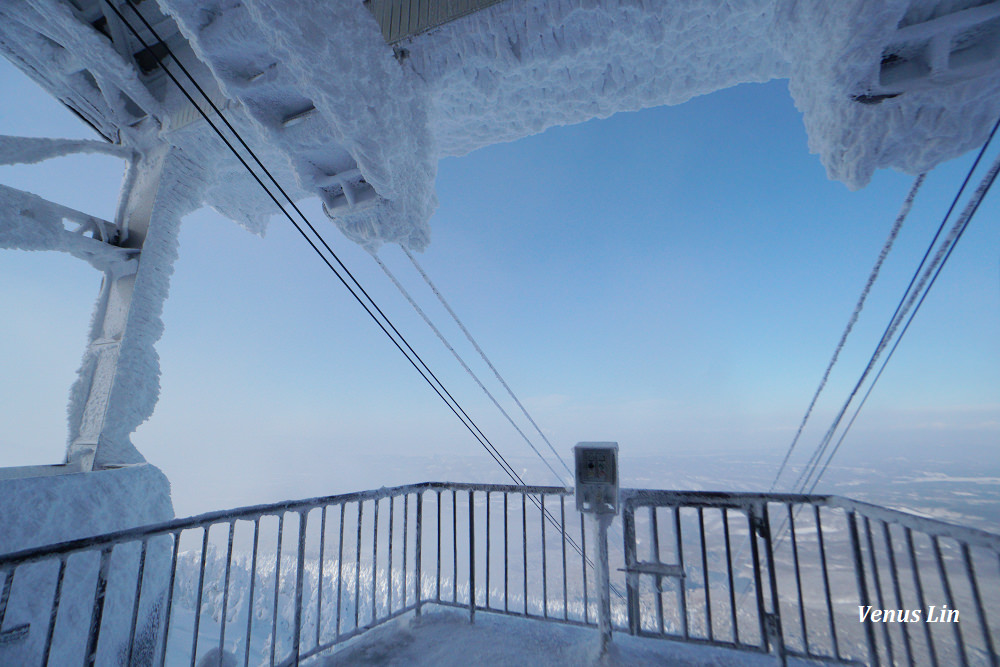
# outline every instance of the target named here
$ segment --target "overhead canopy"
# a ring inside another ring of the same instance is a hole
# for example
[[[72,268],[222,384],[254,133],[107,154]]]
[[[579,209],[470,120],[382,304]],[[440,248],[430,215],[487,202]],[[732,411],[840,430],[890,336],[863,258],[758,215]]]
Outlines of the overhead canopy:
[[[116,4],[125,22],[98,0],[29,0],[0,7],[0,50],[110,139],[139,149],[152,136],[166,137],[200,165],[201,200],[258,232],[275,209],[163,74],[156,60],[166,54],[160,39],[176,52],[295,199],[320,195],[333,219],[351,239],[369,245],[393,241],[418,250],[429,242],[429,220],[436,206],[434,182],[438,159],[536,133],[553,126],[685,100],[738,84],[787,77],[811,144],[832,177],[854,188],[864,186],[877,168],[924,171],[981,143],[1000,108],[1000,3],[977,0],[846,0],[757,0],[724,4],[693,0],[518,0],[457,4],[436,0],[298,0],[161,0],[138,3],[147,27],[129,4]]]

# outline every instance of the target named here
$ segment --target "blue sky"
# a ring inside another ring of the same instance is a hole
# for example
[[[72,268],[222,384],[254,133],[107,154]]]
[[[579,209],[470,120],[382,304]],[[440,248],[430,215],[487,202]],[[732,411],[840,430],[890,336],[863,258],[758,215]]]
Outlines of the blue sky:
[[[813,393],[913,177],[882,171],[859,193],[827,180],[819,159],[808,152],[806,134],[783,81],[732,88],[676,107],[653,109],[569,127],[440,162],[431,246],[420,260],[564,457],[579,440],[619,440],[624,456],[706,451],[780,460]],[[421,479],[441,470],[428,462],[455,454],[492,464],[476,443],[282,219],[275,218],[262,239],[209,211],[198,211],[185,221],[160,344],[162,398],[155,414],[133,437],[141,452],[171,477],[178,513]],[[1000,441],[1000,232],[996,193],[991,194],[968,230],[845,444],[843,455],[875,460],[891,451],[942,449],[973,458]],[[65,451],[65,399],[82,351],[101,276],[69,255],[4,251],[0,255],[0,456],[6,465],[58,462]],[[806,451],[817,443],[866,361],[973,156],[966,155],[931,173],[799,447]],[[371,260],[336,232],[311,200],[305,207],[365,285],[504,454],[520,460],[531,452],[413,313]],[[0,167],[0,181],[110,219],[122,176],[116,159],[91,157],[58,159],[39,166]],[[0,134],[92,137],[88,129],[4,61],[0,65]],[[397,248],[384,248],[382,256],[484,379],[490,376]],[[523,458],[529,481],[550,482],[539,463]]]

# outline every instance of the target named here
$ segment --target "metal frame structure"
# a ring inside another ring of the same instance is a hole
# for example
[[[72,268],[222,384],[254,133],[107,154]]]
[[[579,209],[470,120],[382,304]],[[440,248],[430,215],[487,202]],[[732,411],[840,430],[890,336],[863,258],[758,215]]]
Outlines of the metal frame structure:
[[[556,487],[426,483],[218,512],[0,556],[0,653],[21,647],[23,664],[101,664],[117,653],[146,664],[164,664],[167,652],[184,652],[193,664],[213,647],[229,648],[245,666],[253,655],[271,665],[300,664],[394,618],[431,604],[468,610],[471,623],[479,611],[596,628],[592,540],[589,548],[582,515],[565,506],[569,491]],[[997,664],[997,619],[1000,614],[1000,536],[836,497],[624,490],[623,549],[610,554],[627,586],[627,600],[614,607],[615,630],[637,635],[821,660],[836,664]],[[935,604],[961,610],[963,623],[862,623],[851,617],[859,606],[883,609]],[[206,623],[217,623],[218,641],[205,646]],[[29,598],[45,602],[32,618],[22,612]],[[180,620],[184,603],[193,615],[193,630]],[[784,541],[774,526],[782,521],[790,529]],[[638,559],[639,545],[650,547],[649,560]],[[87,620],[75,635],[69,618]],[[663,604],[671,594],[678,604]]]
[[[971,80],[995,70],[1000,59],[1000,49],[996,44],[1000,31],[1000,1],[995,1],[949,13],[924,21],[900,26],[884,50],[878,76],[872,89],[890,97],[906,92],[928,90],[945,84]]]

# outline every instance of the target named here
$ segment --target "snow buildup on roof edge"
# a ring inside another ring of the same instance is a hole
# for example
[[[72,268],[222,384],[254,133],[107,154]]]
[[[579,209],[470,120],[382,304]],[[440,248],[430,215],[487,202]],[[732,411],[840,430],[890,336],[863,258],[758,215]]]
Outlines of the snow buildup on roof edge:
[[[793,16],[798,27],[785,35],[792,68],[789,87],[798,108],[802,111],[811,152],[818,153],[831,179],[842,181],[854,189],[867,185],[876,169],[892,168],[913,174],[927,171],[982,144],[1000,112],[1000,72],[963,82],[938,85],[922,90],[910,90],[876,105],[858,104],[850,95],[865,92],[858,84],[876,80],[883,48],[889,44],[902,17],[918,5],[942,4],[928,1],[867,3],[857,0],[853,3],[811,3],[800,5]],[[846,12],[829,34],[817,27],[827,28],[831,13]]]
[[[720,6],[700,0],[676,0],[670,3],[634,2],[623,0],[508,0],[412,40],[408,64],[426,83],[434,106],[431,117],[443,155],[461,155],[488,144],[517,139],[556,125],[567,125],[649,107],[680,104],[696,96],[745,82],[761,82],[788,75],[787,61],[771,42],[777,4],[774,0],[757,0]]]
[[[865,186],[879,167],[917,173],[981,144],[1000,109],[1000,76],[907,93],[873,106],[851,99],[877,77],[882,52],[903,16],[924,0],[844,1],[749,0],[721,5],[694,0],[660,3],[643,0],[508,0],[406,41],[407,59],[396,63],[369,11],[357,0],[304,0],[290,5],[263,0],[229,1],[161,0],[230,97],[246,97],[248,75],[272,65],[314,104],[323,122],[314,124],[315,145],[335,144],[347,150],[381,198],[377,207],[340,215],[335,221],[349,238],[369,247],[393,241],[418,250],[428,243],[430,218],[436,205],[434,182],[437,159],[537,133],[555,125],[572,124],[625,111],[676,103],[738,84],[787,77],[794,102],[802,112],[811,152],[818,153],[830,176],[854,189]],[[288,140],[279,116],[258,97],[255,105],[240,99],[270,144],[283,150],[303,192],[314,191],[312,166]]]
[[[289,103],[305,95],[323,122],[310,119],[295,128],[295,133],[311,132],[313,149],[326,147],[331,152],[346,150],[381,198],[375,206],[342,214],[335,220],[343,232],[355,241],[373,248],[381,242],[395,242],[421,250],[429,239],[428,222],[437,204],[434,188],[437,157],[426,117],[427,105],[386,46],[371,13],[355,0],[305,0],[291,4],[254,0],[204,3],[191,0],[161,0],[161,4],[175,19],[200,59],[208,64],[227,97],[239,99],[263,136],[286,154],[302,190],[316,192],[314,182],[321,171],[314,162],[323,156],[304,155],[303,140],[281,124]]]
[[[792,97],[802,113],[811,151],[818,154],[830,177],[856,189],[866,185],[877,168],[893,168],[916,174],[981,144],[993,120],[1000,114],[1000,76],[907,93],[878,105],[863,105],[851,99],[877,78],[882,53],[903,16],[922,0],[842,1],[755,0],[721,5],[695,0],[655,3],[632,0],[509,0],[408,41],[408,66],[426,81],[434,107],[430,115],[442,154],[458,156],[490,143],[513,140],[552,127],[654,106],[679,104],[693,97],[742,83],[789,77]]]

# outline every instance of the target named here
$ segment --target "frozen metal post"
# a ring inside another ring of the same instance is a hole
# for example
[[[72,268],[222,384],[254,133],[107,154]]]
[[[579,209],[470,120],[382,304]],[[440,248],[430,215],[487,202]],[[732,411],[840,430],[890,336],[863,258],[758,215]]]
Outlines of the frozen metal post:
[[[612,630],[610,608],[610,584],[607,530],[619,510],[618,453],[618,444],[613,442],[581,442],[574,447],[575,465],[575,494],[577,511],[592,514],[598,548],[597,579],[599,598],[598,610],[601,654],[606,653],[612,640]]]

